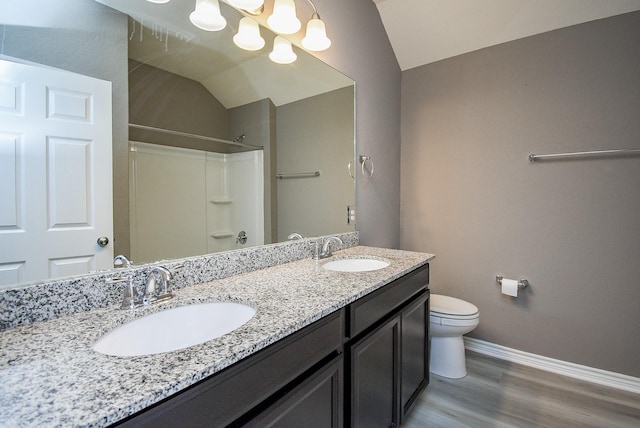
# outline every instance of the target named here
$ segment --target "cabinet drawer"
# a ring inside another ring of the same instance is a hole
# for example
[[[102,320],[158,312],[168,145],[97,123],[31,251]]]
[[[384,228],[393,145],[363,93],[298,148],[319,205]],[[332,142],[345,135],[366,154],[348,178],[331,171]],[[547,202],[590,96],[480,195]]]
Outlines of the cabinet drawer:
[[[314,323],[255,354],[244,359],[227,369],[125,421],[121,426],[144,427],[174,427],[178,426],[201,427],[226,426],[266,399],[317,363],[323,358],[337,350],[342,350],[342,339],[344,328],[344,311],[340,310]]]
[[[390,283],[370,294],[349,305],[348,310],[347,338],[353,338],[380,320],[428,286],[429,278],[429,266],[425,265]]]

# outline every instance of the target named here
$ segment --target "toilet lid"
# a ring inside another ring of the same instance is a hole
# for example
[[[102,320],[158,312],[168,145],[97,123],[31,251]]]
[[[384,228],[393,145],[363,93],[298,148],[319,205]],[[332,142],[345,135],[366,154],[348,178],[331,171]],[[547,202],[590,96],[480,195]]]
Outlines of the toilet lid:
[[[463,300],[448,296],[435,294],[430,295],[430,311],[442,314],[446,316],[466,316],[475,315],[479,312],[476,306]]]

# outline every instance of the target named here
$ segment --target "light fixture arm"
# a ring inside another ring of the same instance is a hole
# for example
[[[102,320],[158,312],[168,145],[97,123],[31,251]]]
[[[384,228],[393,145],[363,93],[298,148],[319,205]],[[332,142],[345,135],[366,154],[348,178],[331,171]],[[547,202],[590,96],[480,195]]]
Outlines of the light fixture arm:
[[[314,4],[311,0],[306,0],[311,6],[312,7],[314,12],[312,16],[317,15],[317,10]]]

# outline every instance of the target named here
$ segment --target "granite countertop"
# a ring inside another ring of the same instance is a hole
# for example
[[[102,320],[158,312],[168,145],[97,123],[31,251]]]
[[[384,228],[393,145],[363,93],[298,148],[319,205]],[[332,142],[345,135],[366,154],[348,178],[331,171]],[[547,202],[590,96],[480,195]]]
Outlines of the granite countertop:
[[[141,410],[211,375],[423,265],[433,258],[432,254],[358,246],[335,252],[333,257],[319,261],[305,259],[197,285],[178,290],[170,301],[131,311],[125,311],[114,308],[100,309],[0,332],[0,427],[25,426],[106,426]],[[93,343],[107,331],[130,320],[161,310],[193,303],[231,301],[247,303],[256,309],[256,315],[240,328],[219,338],[181,350],[141,357],[117,357],[104,355],[92,350]],[[362,255],[386,259],[391,265],[378,271],[346,273],[325,270],[321,266],[328,261]]]

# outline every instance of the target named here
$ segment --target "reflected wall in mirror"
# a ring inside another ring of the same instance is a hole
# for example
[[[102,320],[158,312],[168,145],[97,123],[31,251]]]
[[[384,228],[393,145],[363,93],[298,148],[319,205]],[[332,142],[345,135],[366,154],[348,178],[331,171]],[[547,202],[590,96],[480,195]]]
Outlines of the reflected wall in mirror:
[[[57,0],[9,0],[0,24],[5,38],[0,53],[10,59],[55,68],[111,83],[112,185],[106,197],[113,205],[113,233],[104,249],[97,244],[97,237],[111,234],[110,229],[92,229],[94,212],[105,208],[87,208],[92,249],[82,252],[82,263],[76,263],[79,255],[57,256],[57,269],[47,260],[47,276],[55,278],[111,267],[98,264],[95,254],[108,254],[108,265],[114,254],[126,254],[136,263],[190,256],[286,240],[291,233],[313,236],[353,231],[355,225],[347,223],[346,207],[355,203],[354,183],[345,166],[354,158],[354,82],[295,46],[298,60],[290,65],[275,64],[267,58],[275,35],[265,28],[260,28],[267,45],[258,53],[241,50],[231,42],[242,14],[221,2],[228,27],[219,33],[204,32],[190,24],[188,17],[195,3],[187,0],[172,0],[163,6],[143,0]],[[6,232],[17,228],[0,212],[0,247],[0,288],[45,279],[25,273],[25,262],[7,247]],[[17,217],[29,217],[20,198],[31,190],[16,179],[12,195],[0,195],[6,208],[6,200],[15,201]],[[31,160],[18,158],[15,140],[4,140],[1,151],[3,165],[18,165],[14,175],[20,177],[19,163]],[[97,164],[107,164],[108,158],[95,159],[93,149],[86,149],[87,158]],[[29,136],[27,130],[0,129],[5,134]],[[24,251],[36,254],[39,241]],[[82,173],[93,179],[93,166]],[[74,175],[60,173],[61,179]],[[50,142],[52,136],[41,137]]]

